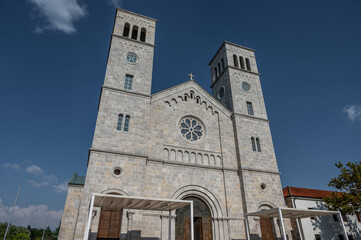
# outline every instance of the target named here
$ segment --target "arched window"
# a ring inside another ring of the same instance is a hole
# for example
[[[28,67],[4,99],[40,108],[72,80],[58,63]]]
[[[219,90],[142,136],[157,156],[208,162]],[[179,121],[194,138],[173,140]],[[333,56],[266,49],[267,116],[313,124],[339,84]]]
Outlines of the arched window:
[[[240,67],[243,69],[245,69],[245,66],[244,59],[241,55],[239,58],[240,62]]]
[[[190,92],[190,97],[192,100],[194,95],[193,92]]]
[[[252,149],[254,151],[256,151],[256,146],[254,137],[251,137]]]
[[[135,26],[133,26],[131,38],[135,40],[137,40],[138,34],[138,28],[135,24]]]
[[[223,72],[225,69],[224,58],[223,60],[223,57],[221,60]]]
[[[145,42],[146,38],[146,29],[144,28],[141,29],[140,37],[140,41]]]
[[[124,127],[124,131],[126,131],[126,133],[129,129],[130,116],[128,115],[126,115],[125,120]]]
[[[235,55],[233,55],[234,65],[234,66],[238,68],[239,67],[238,60],[237,56]]]
[[[246,66],[248,71],[251,71],[250,61],[247,57],[245,60],[246,62]]]
[[[260,142],[259,138],[256,138],[257,149],[259,153],[260,151],[261,153],[261,149]]]
[[[117,130],[121,131],[122,129],[123,114],[119,114],[118,116],[117,129]]]
[[[123,31],[123,37],[129,37],[130,28],[130,24],[129,23],[125,23]]]
[[[185,96],[184,99],[184,101],[187,101],[187,98],[189,97]]]
[[[221,74],[223,70],[222,71],[220,63],[217,64],[219,71],[220,75]]]
[[[216,79],[218,76],[218,74],[217,67],[214,68]]]

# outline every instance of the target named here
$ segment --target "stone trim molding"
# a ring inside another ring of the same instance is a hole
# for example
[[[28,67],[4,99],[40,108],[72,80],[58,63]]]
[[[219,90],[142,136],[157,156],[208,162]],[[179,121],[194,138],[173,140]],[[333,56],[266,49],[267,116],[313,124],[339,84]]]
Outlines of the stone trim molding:
[[[239,173],[240,174],[242,173],[240,172],[248,171],[252,171],[265,173],[276,174],[282,174],[278,171],[264,170],[263,169],[247,168],[240,168]]]
[[[191,167],[210,169],[217,170],[221,170],[221,171],[225,170],[229,171],[233,171],[237,172],[237,168],[225,168],[214,166],[203,165],[197,164],[187,163],[172,161],[161,160],[149,158],[147,158],[147,162],[157,162],[165,165],[166,164],[171,165],[175,165],[187,167],[193,168]]]
[[[142,44],[155,48],[155,45],[153,44],[148,43],[144,42],[143,42],[129,38],[125,37],[122,36],[114,33],[112,33],[112,37],[114,36],[119,38],[134,42],[139,43],[137,44]]]
[[[244,114],[237,113],[233,113],[233,116],[238,116],[247,118],[251,119],[256,120],[267,122],[270,122],[268,119],[262,118],[257,117]]]
[[[90,154],[93,152],[100,153],[113,154],[118,155],[122,155],[135,157],[144,158],[148,158],[148,156],[139,154],[135,154],[131,153],[117,151],[109,150],[102,149],[90,148],[88,154],[88,164],[89,162]]]
[[[134,95],[144,97],[149,97],[150,99],[151,95],[145,94],[129,91],[122,89],[115,88],[103,85],[101,88],[102,90],[104,89],[112,91],[125,93],[130,95]]]

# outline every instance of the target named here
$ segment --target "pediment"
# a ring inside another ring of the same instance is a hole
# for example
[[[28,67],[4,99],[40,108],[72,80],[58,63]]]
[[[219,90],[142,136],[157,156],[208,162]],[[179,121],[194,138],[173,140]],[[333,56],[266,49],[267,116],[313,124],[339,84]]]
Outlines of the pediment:
[[[191,80],[175,86],[157,93],[153,94],[151,100],[152,103],[158,102],[162,102],[170,107],[176,104],[186,101],[194,101],[195,104],[204,105],[205,108],[213,114],[217,114],[222,113],[231,118],[232,112],[224,106],[204,89],[194,81]]]

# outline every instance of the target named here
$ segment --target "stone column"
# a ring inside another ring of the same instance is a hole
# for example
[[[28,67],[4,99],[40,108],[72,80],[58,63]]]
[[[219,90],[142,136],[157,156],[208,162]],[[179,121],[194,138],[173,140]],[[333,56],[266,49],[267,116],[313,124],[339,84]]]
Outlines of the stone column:
[[[127,224],[127,240],[130,240],[131,238],[132,227],[133,217],[135,213],[136,212],[128,211],[127,214],[128,223]]]

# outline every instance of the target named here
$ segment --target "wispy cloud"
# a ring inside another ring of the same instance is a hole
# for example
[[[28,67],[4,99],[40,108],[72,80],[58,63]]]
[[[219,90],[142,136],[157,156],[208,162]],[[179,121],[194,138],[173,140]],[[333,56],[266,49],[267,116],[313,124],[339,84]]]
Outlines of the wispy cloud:
[[[59,184],[53,185],[52,184],[52,188],[55,189],[53,190],[59,193],[66,193],[68,188],[68,183],[66,182],[64,182]]]
[[[26,169],[27,172],[34,175],[42,175],[43,173],[43,171],[39,166],[35,165],[30,165],[32,166],[28,166]]]
[[[86,16],[86,6],[78,3],[78,0],[27,0],[33,4],[35,14],[40,18],[41,22],[36,28],[34,32],[41,33],[47,30],[56,30],[64,32],[70,34],[76,32],[76,29],[73,23]]]
[[[22,207],[16,206],[12,222],[15,225],[27,226],[28,225],[38,228],[43,228],[49,225],[53,229],[59,226],[60,221],[62,216],[62,210],[57,211],[55,210],[49,210],[47,205],[31,205],[27,207]],[[0,197],[0,222],[7,222],[10,215],[13,207],[8,206],[4,205]],[[46,225],[45,221],[48,215],[48,220]]]
[[[20,166],[17,164],[6,163],[2,165],[4,166],[2,167],[9,169],[20,170]]]
[[[107,0],[107,2],[110,6],[115,7],[121,7],[123,1],[121,0]]]
[[[35,187],[39,187],[50,186],[54,191],[59,193],[63,193],[67,192],[67,182],[65,182],[59,183],[58,178],[53,174],[48,174],[44,172],[42,168],[37,165],[33,164],[25,168],[20,167],[18,164],[5,163],[3,166],[4,168],[17,170],[18,171],[24,171],[32,175],[32,179],[28,179],[27,181],[31,186]]]
[[[359,121],[361,122],[361,106],[353,105],[349,105],[345,107],[344,106],[343,112],[347,114],[348,119],[349,119],[353,122],[358,120]]]

